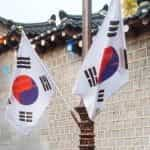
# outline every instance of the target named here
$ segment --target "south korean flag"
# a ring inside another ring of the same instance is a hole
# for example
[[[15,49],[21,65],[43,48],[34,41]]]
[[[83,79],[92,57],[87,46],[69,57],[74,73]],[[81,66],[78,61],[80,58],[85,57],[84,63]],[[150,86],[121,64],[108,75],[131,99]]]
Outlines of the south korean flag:
[[[112,0],[107,15],[104,20],[103,23],[94,39],[90,49],[87,55],[84,60],[74,86],[73,89],[73,93],[80,96],[83,100],[88,113],[90,119],[93,120],[99,111],[103,109],[104,103],[107,100],[125,84],[128,82],[128,70],[127,59],[126,48],[125,35],[123,29],[123,20],[121,16],[121,9],[120,0]]]
[[[24,134],[29,134],[31,131],[32,127],[36,125],[39,119],[48,105],[52,98],[51,98],[55,91],[54,84],[54,82],[51,75],[49,74],[47,69],[41,61],[39,57],[33,49],[32,46],[29,41],[24,32],[22,30],[22,35],[20,44],[16,60],[16,66],[14,70],[14,74],[10,90],[10,94],[8,104],[6,111],[6,117],[10,124],[14,126],[18,131]]]

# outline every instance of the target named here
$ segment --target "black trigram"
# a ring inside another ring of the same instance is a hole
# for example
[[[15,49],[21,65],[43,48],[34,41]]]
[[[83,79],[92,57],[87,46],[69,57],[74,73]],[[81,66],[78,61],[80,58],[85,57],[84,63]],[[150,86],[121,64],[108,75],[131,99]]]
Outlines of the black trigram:
[[[128,69],[128,61],[127,56],[127,52],[124,48],[123,52],[124,50],[124,56],[125,64],[125,68]]]
[[[32,112],[28,112],[20,111],[19,114],[19,120],[25,122],[32,122]]]
[[[97,102],[103,102],[104,100],[104,89],[100,90],[98,92],[98,97]]]
[[[31,67],[30,58],[28,57],[17,57],[17,68],[21,68],[30,69]]]
[[[87,79],[90,86],[91,87],[92,87],[96,86],[97,82],[97,76],[96,69],[93,65],[93,67],[88,69],[84,71],[84,73]]]
[[[47,91],[52,89],[52,88],[46,76],[44,75],[38,78],[40,79],[40,80],[44,89],[44,91]]]
[[[8,104],[11,104],[11,101],[8,97]]]
[[[117,35],[117,31],[119,27],[119,21],[118,20],[116,21],[110,21],[109,27],[107,35],[109,37],[113,37]]]

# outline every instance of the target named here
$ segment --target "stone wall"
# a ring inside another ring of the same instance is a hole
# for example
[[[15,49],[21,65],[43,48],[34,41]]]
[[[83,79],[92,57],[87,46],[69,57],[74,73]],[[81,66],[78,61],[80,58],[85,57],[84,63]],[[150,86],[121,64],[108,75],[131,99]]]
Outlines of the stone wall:
[[[149,107],[150,103],[150,34],[146,34],[140,37],[128,38],[128,49],[129,71],[129,80],[128,84],[121,89],[108,101],[107,100],[106,109],[97,117],[96,121],[96,135],[97,149],[108,150],[150,150],[150,111]]]
[[[124,86],[114,95],[106,102],[106,107],[97,117],[95,121],[96,146],[96,150],[146,150],[150,149],[150,34],[146,34],[138,37],[129,38],[127,43],[128,47],[129,71],[129,82]],[[49,142],[51,149],[56,150],[70,150],[77,150],[79,143],[79,130],[72,118],[69,111],[79,104],[80,99],[76,97],[71,95],[71,89],[75,79],[75,77],[80,67],[82,62],[82,58],[72,54],[67,53],[65,49],[56,49],[53,51],[49,50],[49,52],[43,56],[44,61],[46,62],[51,70],[59,89],[61,89],[60,94],[58,92],[55,99],[52,104],[49,108],[49,131]],[[65,99],[65,103],[63,99]]]
[[[35,150],[78,150],[79,142],[79,130],[71,115],[70,110],[79,105],[80,98],[71,94],[72,87],[74,83],[77,73],[82,63],[83,58],[73,54],[68,53],[65,48],[59,48],[53,50],[49,49],[49,51],[41,56],[43,60],[48,66],[49,70],[52,74],[59,90],[51,103],[40,120],[38,125],[34,128],[32,134],[29,136],[22,136],[15,132],[5,120],[4,115],[5,108],[7,101],[8,91],[11,79],[13,63],[13,59],[15,56],[15,52],[8,52],[0,55],[0,108],[1,112],[0,117],[0,150],[24,150],[28,149]],[[96,146],[96,150],[150,150],[150,34],[146,34],[141,36],[132,38],[128,38],[128,49],[129,69],[130,81],[106,102],[106,108],[96,117],[95,124]]]

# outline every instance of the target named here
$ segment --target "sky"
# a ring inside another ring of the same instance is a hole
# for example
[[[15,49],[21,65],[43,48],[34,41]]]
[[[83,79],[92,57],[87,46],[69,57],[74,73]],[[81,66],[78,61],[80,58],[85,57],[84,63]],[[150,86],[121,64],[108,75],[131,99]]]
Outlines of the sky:
[[[54,14],[58,15],[59,10],[64,10],[69,14],[82,14],[82,0],[1,0],[0,16],[6,18],[6,19],[10,19],[17,22],[31,23],[47,21],[50,17],[53,13]],[[92,0],[92,12],[96,12],[100,10],[103,6],[106,3],[110,4],[110,0]]]

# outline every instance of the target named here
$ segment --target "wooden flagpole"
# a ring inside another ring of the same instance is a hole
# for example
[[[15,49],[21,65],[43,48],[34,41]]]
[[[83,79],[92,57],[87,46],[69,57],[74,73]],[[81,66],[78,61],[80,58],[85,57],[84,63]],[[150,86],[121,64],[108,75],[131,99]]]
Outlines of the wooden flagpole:
[[[80,121],[78,121],[78,120],[73,112],[71,114],[80,129],[80,147],[79,145],[80,150],[94,150],[95,148],[95,143],[94,136],[95,138],[94,131],[94,122],[89,119],[86,109],[83,103],[83,99],[82,101],[81,99],[80,106],[76,107],[75,110],[78,114],[80,118]],[[83,0],[83,4],[82,21],[82,29],[83,37],[82,35],[83,47],[82,52],[83,58],[84,58],[91,44],[91,10],[92,0]]]

